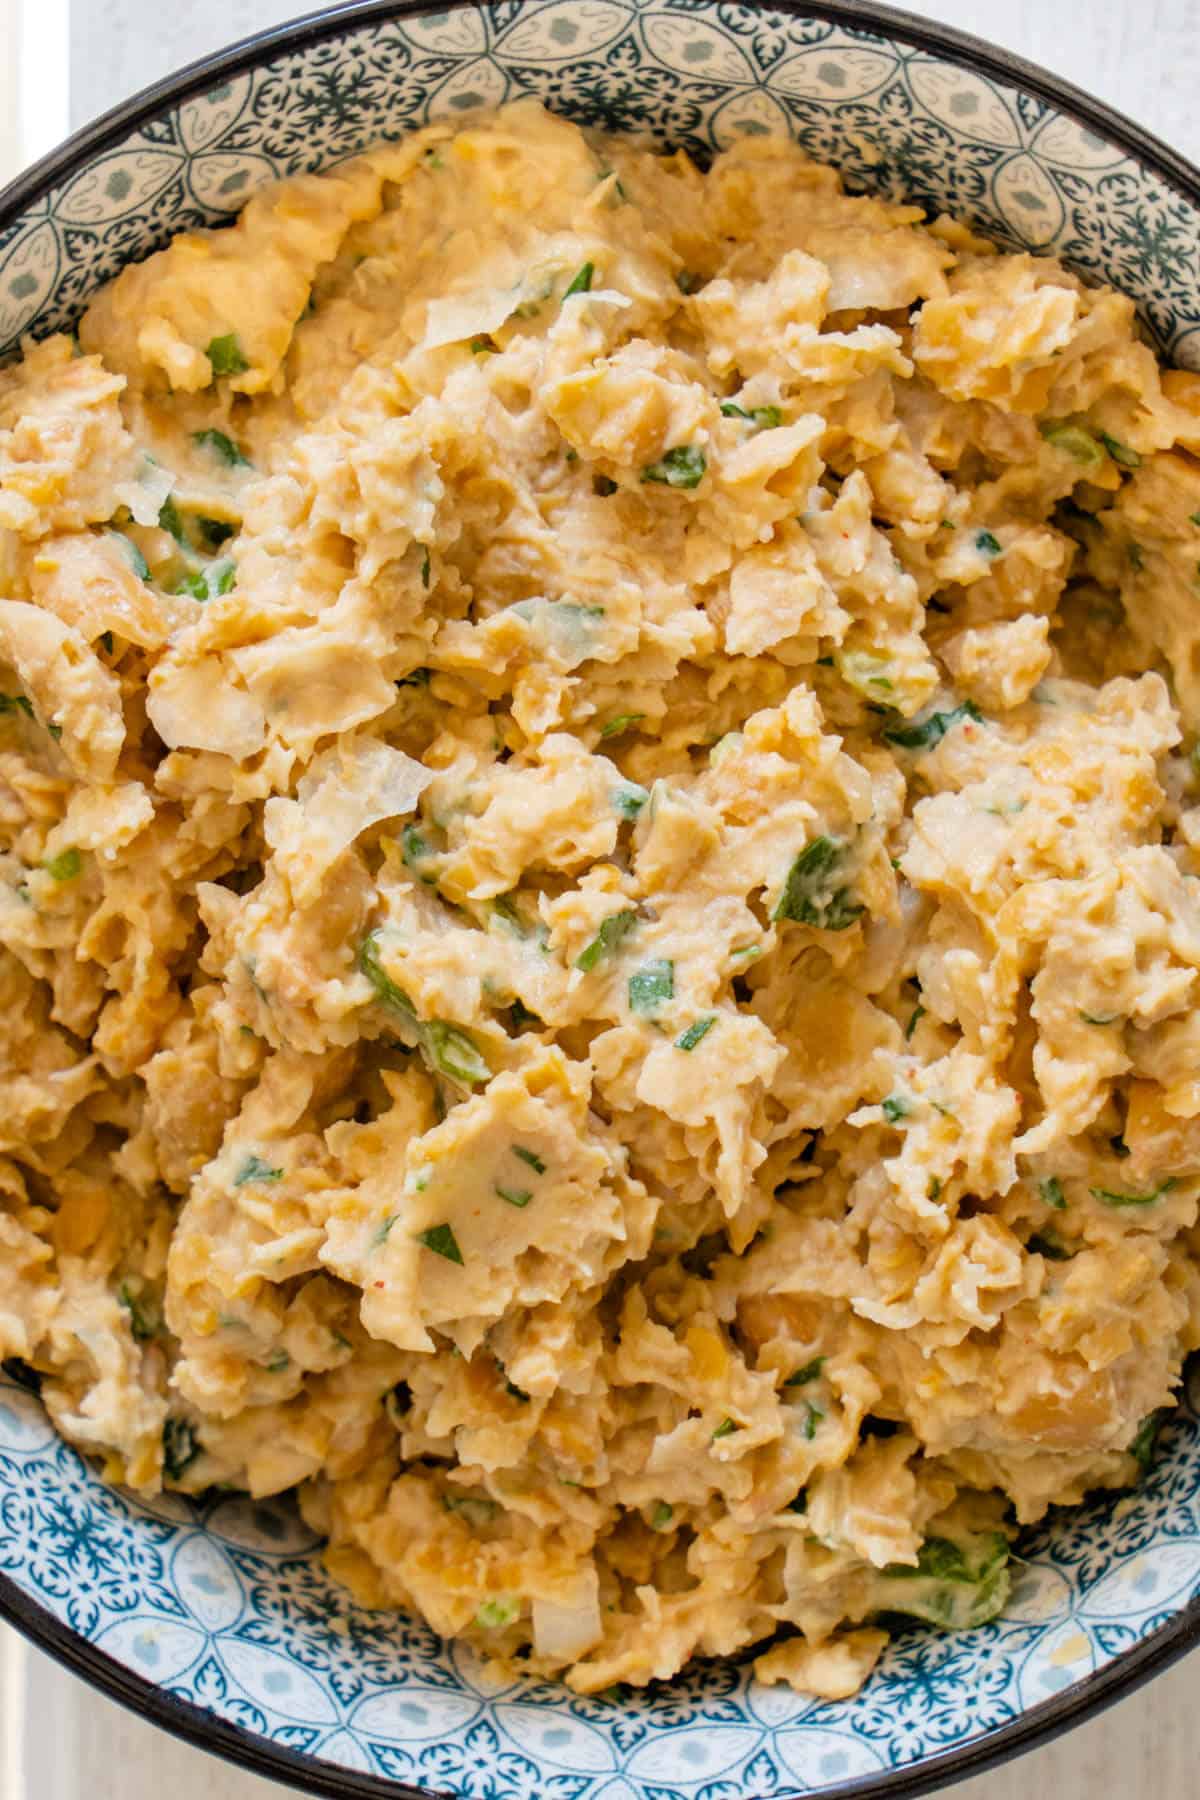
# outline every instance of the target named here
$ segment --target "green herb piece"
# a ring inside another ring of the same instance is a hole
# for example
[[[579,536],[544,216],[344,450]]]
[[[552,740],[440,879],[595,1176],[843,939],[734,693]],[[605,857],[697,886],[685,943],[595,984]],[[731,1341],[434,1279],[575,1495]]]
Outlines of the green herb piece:
[[[173,591],[177,594],[187,594],[202,602],[226,595],[233,590],[236,580],[236,566],[232,558],[224,558],[207,564],[205,569],[198,571],[188,571],[177,582]]]
[[[438,1069],[452,1079],[467,1086],[488,1081],[492,1072],[490,1066],[470,1035],[460,1028],[443,1021],[433,1021],[425,1028],[431,1057]]]
[[[537,1153],[524,1146],[515,1144],[511,1147],[513,1154],[529,1166],[539,1175],[546,1172],[546,1164]]]
[[[906,1614],[946,1629],[963,1630],[987,1623],[1001,1612],[1007,1600],[1010,1586],[1008,1542],[1001,1533],[966,1534],[962,1542],[932,1536],[923,1543],[916,1566],[888,1565],[875,1580],[874,1591],[880,1610]]]
[[[942,1184],[941,1179],[935,1176],[931,1176],[927,1188],[927,1196],[931,1201],[936,1201],[940,1200],[942,1191]]]
[[[565,461],[569,464],[573,464],[579,462],[579,452],[572,446],[568,446],[565,452]]]
[[[709,1015],[695,1021],[685,1029],[675,1041],[675,1047],[686,1052],[692,1052],[715,1025],[717,1021],[716,1015]]]
[[[755,960],[764,953],[762,944],[753,944],[731,950],[730,955],[731,960]]]
[[[636,924],[636,914],[631,910],[623,910],[606,918],[601,924],[597,933],[575,960],[574,967],[585,973],[591,972],[602,959],[613,954]]]
[[[475,1623],[482,1628],[488,1630],[502,1629],[515,1622],[521,1611],[520,1602],[515,1599],[505,1597],[483,1601],[475,1614]]]
[[[1055,1210],[1061,1211],[1066,1209],[1067,1204],[1061,1182],[1058,1177],[1052,1176],[1039,1181],[1038,1186],[1039,1195],[1044,1204]]]
[[[186,535],[181,515],[172,496],[168,495],[160,507],[158,518],[158,526],[167,532],[179,543],[186,546]]]
[[[124,533],[114,530],[110,530],[105,534],[115,541],[138,578],[143,581],[150,580],[150,569],[145,557],[138,545]]]
[[[1100,441],[1111,458],[1121,466],[1131,469],[1135,469],[1141,466],[1142,459],[1139,453],[1114,438],[1108,433],[1101,431],[1098,434]]]
[[[644,1015],[655,1013],[660,1006],[674,997],[674,964],[670,959],[657,958],[649,961],[631,975],[628,984],[628,1002],[631,1010]]]
[[[704,454],[697,446],[685,445],[676,446],[665,452],[659,461],[643,468],[641,476],[642,482],[658,483],[681,489],[693,489],[698,486],[707,469],[707,461]]]
[[[1056,1261],[1068,1260],[1071,1254],[1057,1239],[1045,1234],[1034,1234],[1027,1241],[1026,1248],[1030,1253],[1039,1254],[1049,1260]]]
[[[631,726],[642,721],[646,715],[640,712],[616,715],[603,726],[600,733],[601,739],[606,739],[623,734]]]
[[[207,428],[193,433],[193,441],[199,446],[211,450],[218,459],[227,466],[249,468],[253,466],[235,442],[223,431],[213,428]]]
[[[1189,515],[1189,521],[1195,525],[1200,526],[1200,511],[1198,511]]]
[[[56,742],[61,740],[63,732],[63,727],[53,722],[49,722],[46,727],[48,733],[52,739]]]
[[[442,1496],[443,1505],[448,1512],[460,1514],[473,1527],[488,1523],[495,1518],[500,1509],[497,1503],[488,1496],[469,1493],[447,1493]]]
[[[255,1154],[251,1154],[244,1161],[234,1178],[233,1184],[235,1188],[251,1183],[271,1183],[281,1180],[284,1172],[282,1168],[270,1165]]]
[[[238,338],[235,332],[212,338],[205,352],[211,365],[214,377],[230,376],[246,372],[250,366],[244,355]]]
[[[819,1377],[827,1360],[826,1355],[819,1355],[787,1377],[783,1385],[789,1387],[806,1385]]]
[[[68,882],[78,877],[82,868],[82,859],[80,851],[74,847],[70,847],[44,862],[45,871],[57,882]]]
[[[951,711],[935,712],[919,723],[884,728],[882,735],[888,742],[900,748],[915,750],[923,750],[935,747],[953,726],[967,718],[979,722],[983,722],[983,715],[973,701],[967,700]]]
[[[655,1504],[650,1519],[650,1525],[653,1530],[658,1531],[664,1530],[671,1524],[673,1517],[673,1507],[668,1503],[661,1501]]]
[[[611,794],[611,801],[614,808],[622,817],[630,821],[636,820],[649,798],[649,791],[634,783],[623,783],[620,787],[613,790]]]
[[[925,1016],[927,1010],[919,1003],[913,1011],[906,1025],[904,1033],[906,1041],[910,1040],[920,1019]]]
[[[586,293],[590,291],[594,274],[594,264],[590,261],[586,261],[577,272],[564,292],[563,299],[582,293]]]
[[[494,1191],[505,1202],[517,1208],[523,1209],[529,1204],[533,1196],[531,1191],[510,1189],[498,1184],[494,1184]]]
[[[370,1248],[377,1248],[386,1242],[397,1221],[397,1215],[389,1215],[381,1221],[372,1234],[370,1241]],[[418,1177],[414,1184],[416,1191],[423,1191],[427,1184]]]
[[[607,476],[598,473],[593,479],[593,492],[599,497],[610,497],[618,491],[618,483]]]
[[[291,1362],[290,1356],[286,1350],[278,1349],[272,1355],[265,1365],[267,1372],[274,1374],[281,1373],[289,1367]]]
[[[163,1427],[162,1437],[164,1473],[168,1479],[178,1480],[201,1453],[193,1428],[187,1421],[176,1416],[168,1416]]]
[[[386,974],[379,961],[380,930],[376,928],[364,937],[358,951],[358,967],[374,988],[377,1002],[390,1010],[401,1013],[410,1018],[415,1018],[415,1009],[410,999]]]
[[[824,1410],[809,1401],[804,1402],[806,1410],[802,1430],[802,1435],[806,1441],[811,1441],[815,1438],[819,1422],[826,1416]]]
[[[845,856],[846,846],[841,840],[823,835],[811,841],[794,859],[772,916],[772,920],[786,919],[833,931],[848,929],[865,909],[852,900],[850,886],[836,884],[838,870]]]
[[[469,346],[470,352],[475,355],[496,353],[497,346],[489,335],[481,335],[470,340]]]
[[[1159,1409],[1147,1415],[1141,1423],[1127,1451],[1138,1463],[1143,1474],[1147,1473],[1152,1465],[1157,1446],[1157,1441],[1169,1409]]]
[[[12,695],[0,693],[0,715],[12,714],[23,712],[28,718],[33,718],[33,707],[27,696],[23,694]]]
[[[427,1229],[416,1234],[417,1241],[432,1252],[448,1261],[461,1266],[463,1262],[463,1257],[450,1223],[443,1223]]]
[[[420,865],[427,861],[434,852],[419,828],[410,822],[403,825],[400,836],[401,854],[404,864],[425,884],[436,888],[437,878],[435,873],[424,872]]]
[[[1138,1208],[1151,1205],[1176,1186],[1176,1178],[1168,1178],[1148,1194],[1139,1194],[1109,1190],[1101,1187],[1091,1187],[1089,1190],[1093,1197],[1112,1208]]]
[[[112,631],[106,631],[101,634],[99,641],[106,654],[112,655],[114,650],[114,639]]]
[[[975,548],[989,559],[994,559],[1002,553],[1002,547],[1000,542],[991,531],[984,529],[976,532],[974,542]]]
[[[146,1296],[133,1294],[127,1283],[122,1283],[118,1289],[117,1297],[120,1305],[129,1313],[131,1335],[136,1342],[146,1342],[156,1337],[161,1329],[161,1317],[156,1306]]]
[[[783,417],[781,410],[773,405],[767,405],[747,410],[732,401],[721,402],[720,409],[722,416],[740,418],[753,423],[760,429],[770,429],[778,427],[782,423]]]
[[[675,279],[677,287],[682,294],[689,295],[696,290],[700,277],[685,269],[677,272]]]
[[[886,1120],[890,1123],[895,1123],[910,1115],[912,1109],[908,1101],[900,1095],[890,1095],[881,1102],[881,1109]]]
[[[732,1434],[740,1429],[739,1425],[729,1417],[725,1417],[716,1428],[712,1434],[712,1442]]]
[[[1070,456],[1082,465],[1094,467],[1104,462],[1104,451],[1099,440],[1082,427],[1068,424],[1049,422],[1040,427],[1042,436],[1056,449]]]

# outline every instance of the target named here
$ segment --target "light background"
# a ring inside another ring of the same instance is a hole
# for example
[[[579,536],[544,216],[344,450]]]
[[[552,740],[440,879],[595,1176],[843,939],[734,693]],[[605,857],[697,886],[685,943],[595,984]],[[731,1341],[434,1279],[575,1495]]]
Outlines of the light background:
[[[67,130],[206,51],[293,16],[304,0],[0,0],[0,181],[56,143]],[[88,1689],[0,1626],[0,1800],[280,1800],[287,1790],[241,1773],[175,1741]],[[1200,162],[1200,0],[910,0],[910,11],[966,29],[1031,58],[1126,112]],[[1200,1667],[1200,1653],[1094,1722],[1014,1764],[950,1789],[951,1800],[1200,1800],[1200,1706],[1192,1696]]]

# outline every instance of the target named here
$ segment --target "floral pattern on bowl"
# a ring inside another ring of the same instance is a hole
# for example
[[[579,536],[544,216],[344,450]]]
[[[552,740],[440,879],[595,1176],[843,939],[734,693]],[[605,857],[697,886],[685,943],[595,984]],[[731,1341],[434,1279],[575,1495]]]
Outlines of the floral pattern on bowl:
[[[1191,1402],[1167,1426],[1157,1467],[1137,1495],[1107,1497],[1046,1525],[1021,1546],[1026,1561],[1003,1620],[957,1636],[913,1629],[897,1640],[860,1696],[827,1706],[754,1683],[743,1665],[702,1666],[645,1694],[586,1699],[540,1683],[498,1680],[459,1646],[444,1646],[420,1622],[360,1611],[322,1571],[313,1542],[289,1507],[217,1495],[200,1507],[170,1496],[151,1507],[110,1489],[53,1433],[35,1396],[0,1376],[0,1609],[65,1654],[94,1679],[120,1689],[126,1670],[187,1707],[162,1706],[163,1722],[202,1737],[204,1713],[249,1735],[220,1746],[321,1791],[384,1795],[392,1781],[431,1794],[511,1800],[764,1800],[797,1792],[852,1794],[946,1776],[945,1759],[1064,1712],[1063,1697],[1124,1655],[1136,1674],[1200,1632],[1200,1416]],[[13,351],[24,333],[70,327],[96,285],[184,228],[226,222],[265,179],[337,161],[376,140],[530,91],[571,116],[710,153],[745,132],[786,131],[858,186],[961,215],[1007,244],[1055,252],[1133,295],[1163,350],[1200,366],[1200,218],[1191,171],[1098,108],[1055,105],[1052,86],[910,22],[828,17],[706,0],[499,0],[434,12],[374,4],[231,51],[83,135],[79,149],[15,184],[0,212],[0,353]],[[1079,1697],[1114,1687],[1101,1675]]]

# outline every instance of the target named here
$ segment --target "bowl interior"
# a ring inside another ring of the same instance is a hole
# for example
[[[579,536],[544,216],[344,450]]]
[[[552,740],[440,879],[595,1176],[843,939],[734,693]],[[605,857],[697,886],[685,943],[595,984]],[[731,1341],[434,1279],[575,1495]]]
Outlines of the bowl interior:
[[[1188,1402],[1167,1427],[1157,1468],[1135,1497],[1106,1497],[1032,1534],[1006,1617],[981,1630],[949,1636],[915,1629],[894,1642],[867,1688],[852,1701],[822,1705],[753,1684],[737,1665],[706,1666],[644,1695],[583,1699],[542,1684],[497,1681],[460,1647],[442,1645],[419,1622],[359,1611],[321,1572],[312,1541],[288,1506],[219,1497],[200,1507],[170,1496],[151,1507],[109,1489],[54,1435],[35,1396],[0,1376],[0,1608],[96,1679],[144,1704],[152,1683],[163,1722],[248,1757],[321,1791],[382,1793],[381,1777],[429,1792],[521,1800],[755,1800],[772,1794],[908,1785],[904,1770],[973,1766],[972,1751],[1023,1740],[1182,1648],[1200,1629],[1200,1415]],[[868,30],[836,8],[779,10],[695,0],[508,0],[427,12],[371,4],[229,53],[112,116],[10,190],[0,210],[0,354],[14,350],[23,334],[70,327],[95,286],[184,227],[226,222],[264,179],[329,164],[377,140],[530,92],[578,120],[649,135],[705,156],[743,133],[787,132],[859,186],[964,217],[1009,246],[1050,251],[1133,295],[1164,352],[1200,364],[1200,219],[1184,167],[1087,102],[1057,102],[1048,80],[899,17]]]

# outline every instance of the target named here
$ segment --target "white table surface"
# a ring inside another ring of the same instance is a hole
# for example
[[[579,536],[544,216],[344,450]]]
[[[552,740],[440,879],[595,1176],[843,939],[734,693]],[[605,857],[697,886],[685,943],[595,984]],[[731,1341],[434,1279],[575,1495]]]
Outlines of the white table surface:
[[[223,43],[293,15],[301,0],[16,0],[0,0],[0,177],[11,172],[16,158],[42,153],[61,132],[63,119],[78,124],[167,71]],[[102,1698],[0,1626],[0,1800],[277,1800],[288,1791],[204,1756]],[[1200,0],[909,0],[910,11],[954,24],[1036,60],[1141,120],[1185,153],[1200,161]],[[1188,1705],[1200,1658],[1193,1657],[1099,1718],[1038,1752],[951,1789],[954,1800],[1192,1800],[1200,1794],[1200,1709]]]

